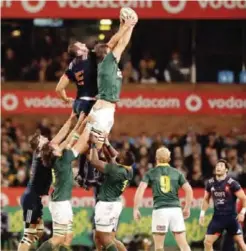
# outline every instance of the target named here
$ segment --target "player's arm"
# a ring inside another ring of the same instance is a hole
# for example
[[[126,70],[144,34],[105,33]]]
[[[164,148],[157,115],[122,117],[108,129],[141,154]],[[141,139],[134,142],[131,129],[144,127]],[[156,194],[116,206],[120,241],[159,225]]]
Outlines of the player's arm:
[[[129,28],[130,27],[126,24],[123,25],[121,24],[117,33],[112,36],[110,40],[107,44],[108,48],[109,47],[112,51],[118,43],[119,41]]]
[[[61,99],[65,102],[67,103],[71,103],[73,100],[73,98],[67,96],[66,91],[67,90],[65,90],[68,85],[70,81],[66,74],[63,74],[58,83],[56,87],[56,92]]]
[[[112,50],[112,52],[118,62],[119,62],[122,54],[129,42],[132,35],[133,29],[137,21],[133,18],[128,18],[122,26],[123,27],[128,27],[126,31],[127,32],[124,32],[122,36],[119,40],[118,42]]]
[[[105,162],[100,160],[99,158],[98,151],[96,147],[96,144],[94,143],[92,143],[91,147],[89,160],[92,166],[96,168],[99,171],[103,173],[104,173],[106,164],[108,163]]]
[[[118,152],[110,143],[107,137],[105,140],[105,144],[110,155],[110,156],[112,159],[117,157],[119,153]]]
[[[190,215],[190,211],[191,205],[193,198],[193,192],[192,188],[188,182],[185,182],[182,186],[183,191],[184,189],[185,195],[185,205],[183,210],[184,218],[188,218]]]
[[[236,192],[235,193],[236,197],[240,200],[242,204],[242,208],[238,215],[238,217],[237,217],[239,222],[244,222],[246,210],[246,196],[243,190],[244,189],[241,189]]]
[[[67,135],[72,127],[76,119],[76,117],[74,113],[72,111],[72,113],[69,118],[63,126],[59,131],[56,136],[52,139],[50,143],[53,144],[57,144],[58,146]]]
[[[209,206],[211,195],[209,191],[205,190],[204,197],[202,202],[200,216],[199,221],[200,225],[204,226],[202,225],[204,225],[205,213],[207,210]]]
[[[139,220],[141,217],[140,211],[139,210],[140,202],[142,201],[143,197],[145,191],[148,186],[150,179],[150,175],[149,177],[148,171],[144,176],[142,181],[141,181],[139,186],[138,187],[134,197],[134,205],[133,216],[135,220]]]

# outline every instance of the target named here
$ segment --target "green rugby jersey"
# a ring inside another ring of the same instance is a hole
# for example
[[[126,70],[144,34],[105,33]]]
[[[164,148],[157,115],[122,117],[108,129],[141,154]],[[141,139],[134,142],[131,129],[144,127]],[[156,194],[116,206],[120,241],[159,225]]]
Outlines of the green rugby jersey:
[[[154,202],[154,209],[157,209],[169,207],[180,207],[180,203],[178,195],[179,188],[183,186],[184,183],[186,183],[186,179],[184,177],[178,170],[174,168],[169,166],[169,164],[162,164],[164,165],[159,165],[156,167],[148,171],[145,175],[142,181],[150,185],[152,189],[153,196]]]
[[[76,158],[72,150],[64,150],[62,156],[56,159],[53,169],[54,169],[55,180],[54,189],[54,190],[51,197],[53,202],[54,201],[63,201],[70,200],[72,195],[73,180],[72,161],[76,159]]]
[[[129,181],[133,178],[133,172],[132,168],[128,169],[127,169],[121,165],[117,164],[106,164],[104,170],[104,172],[105,176],[104,181],[100,188],[100,191],[98,196],[98,200],[101,201],[112,202],[116,201],[120,201],[120,197],[123,192],[128,185]]]
[[[105,57],[102,62],[98,64],[98,94],[97,98],[111,102],[115,102],[119,101],[122,83],[122,74],[118,67],[118,65],[117,61],[112,52],[109,52]]]

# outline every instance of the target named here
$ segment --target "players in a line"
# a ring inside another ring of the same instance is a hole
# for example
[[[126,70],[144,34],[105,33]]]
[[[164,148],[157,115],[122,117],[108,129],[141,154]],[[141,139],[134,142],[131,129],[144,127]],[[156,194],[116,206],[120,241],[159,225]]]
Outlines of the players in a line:
[[[215,167],[215,177],[209,180],[206,186],[205,193],[201,209],[200,217],[199,221],[201,225],[204,225],[205,217],[205,212],[208,208],[210,199],[212,198],[214,205],[214,212],[213,217],[208,227],[206,236],[204,241],[205,251],[212,251],[214,242],[217,240],[224,230],[229,234],[234,237],[235,242],[237,243],[239,247],[242,251],[246,251],[246,246],[243,237],[242,229],[240,223],[244,222],[246,210],[246,197],[244,192],[239,183],[227,175],[228,169],[228,163],[224,160],[219,160]],[[238,198],[242,204],[242,209],[237,215],[236,206],[236,202]]]
[[[92,137],[92,141],[90,153],[90,161],[93,167],[97,168],[101,172],[104,174],[104,180],[100,188],[95,209],[95,217],[96,239],[100,245],[107,251],[126,251],[124,245],[119,241],[115,239],[115,234],[112,232],[115,232],[118,224],[119,217],[121,213],[123,205],[120,197],[126,188],[129,182],[133,177],[133,173],[132,166],[135,160],[133,155],[131,152],[127,151],[120,152],[117,157],[113,162],[109,163],[103,161],[99,159],[97,145],[97,139],[94,137]]]
[[[73,120],[73,116],[71,116],[56,136],[49,142],[49,140],[38,133],[36,133],[31,137],[30,144],[33,151],[33,158],[31,168],[31,177],[27,187],[24,193],[21,198],[21,203],[23,211],[23,215],[25,226],[24,231],[24,235],[18,247],[18,251],[24,251],[29,250],[32,244],[40,238],[43,234],[44,228],[42,218],[42,212],[43,206],[41,200],[42,196],[48,195],[48,194],[52,180],[51,168],[49,165],[48,167],[43,164],[41,157],[41,151],[43,146],[48,143],[53,144],[59,144],[64,138],[67,134],[72,124]]]
[[[148,171],[145,175],[136,192],[134,200],[134,219],[139,220],[141,216],[139,209],[146,188],[150,185],[152,189],[154,202],[154,209],[152,215],[152,231],[155,247],[155,251],[164,251],[165,234],[167,233],[169,228],[173,233],[180,250],[185,251],[191,251],[186,239],[184,219],[188,218],[190,215],[190,209],[193,196],[192,188],[179,171],[168,164],[170,161],[170,152],[166,147],[161,147],[156,152],[156,167]],[[182,211],[178,195],[179,188],[182,188],[185,192],[185,205],[182,213]]]

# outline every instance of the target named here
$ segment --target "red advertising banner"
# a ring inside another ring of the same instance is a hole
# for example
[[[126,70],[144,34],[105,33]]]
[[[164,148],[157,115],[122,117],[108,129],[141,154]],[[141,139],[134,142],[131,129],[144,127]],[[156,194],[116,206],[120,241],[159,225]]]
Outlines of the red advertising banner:
[[[183,91],[153,91],[140,90],[136,91],[123,91],[120,102],[117,105],[117,113],[122,114],[168,114],[172,115],[205,114],[215,115],[224,114],[246,114],[246,96],[244,92],[234,92],[222,91],[218,92],[208,91],[195,91],[197,92]],[[69,114],[71,110],[71,106],[65,104],[62,100],[58,98],[55,92],[41,91],[2,91],[1,105],[3,114],[21,114],[25,113],[32,114]],[[73,93],[67,93],[71,96],[74,96]]]
[[[140,18],[151,19],[155,18],[166,19],[170,18],[185,19],[246,19],[246,0],[240,0],[235,1],[227,0],[220,1],[216,0],[196,0],[192,1],[188,0],[162,0],[158,1],[150,0],[72,0],[55,0],[51,1],[45,0],[22,0],[18,1],[10,0],[1,0],[2,18],[77,18],[81,19],[86,18],[118,18],[119,14],[119,9],[122,7],[130,7],[136,10]]]
[[[81,188],[74,188],[72,195],[72,203],[73,207],[94,207],[95,201],[92,190],[88,191]],[[5,188],[1,187],[1,207],[8,206],[20,206],[20,198],[24,192],[24,188]],[[133,207],[133,203],[134,197],[136,190],[136,188],[127,188],[123,194],[122,198],[125,207]],[[192,208],[200,207],[204,194],[204,189],[193,189],[194,194],[194,198],[192,204]],[[145,193],[143,198],[141,207],[147,208],[151,208],[153,204],[152,193],[150,188],[148,188]],[[184,193],[182,189],[180,192],[180,197],[181,203],[184,203]],[[49,198],[47,196],[43,198],[43,204],[47,207]]]

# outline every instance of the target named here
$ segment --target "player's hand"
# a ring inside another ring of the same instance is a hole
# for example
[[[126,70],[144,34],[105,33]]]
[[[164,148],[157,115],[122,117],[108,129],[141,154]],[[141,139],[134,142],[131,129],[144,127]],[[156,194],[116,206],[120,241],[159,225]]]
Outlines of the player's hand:
[[[184,208],[183,211],[183,215],[184,219],[186,219],[190,217],[190,208]]]
[[[206,225],[205,224],[205,216],[200,216],[199,220],[199,224],[202,226]]]
[[[97,135],[92,132],[90,134],[90,139],[89,137],[90,142],[96,144],[98,141],[98,135]]]
[[[74,99],[70,97],[67,98],[63,101],[67,104],[72,104],[74,101]]]
[[[129,27],[134,27],[136,25],[137,21],[137,20],[134,16],[130,16],[128,17],[123,21],[125,21],[124,24],[125,26],[131,28]]]
[[[239,213],[237,217],[237,219],[239,223],[243,223],[245,218],[245,215],[241,213]]]
[[[134,219],[135,221],[139,221],[141,218],[141,214],[139,210],[138,209],[134,209],[133,214]]]

